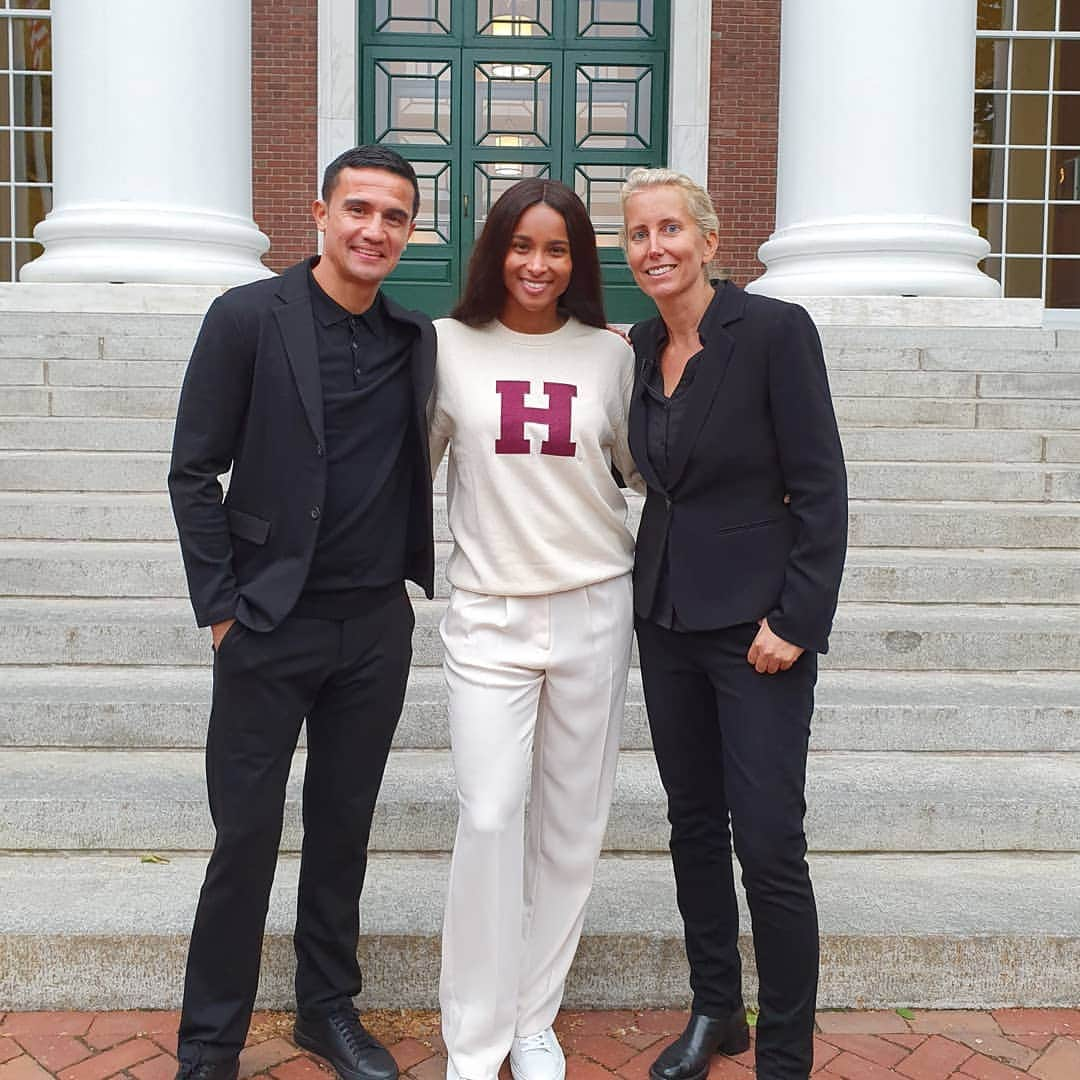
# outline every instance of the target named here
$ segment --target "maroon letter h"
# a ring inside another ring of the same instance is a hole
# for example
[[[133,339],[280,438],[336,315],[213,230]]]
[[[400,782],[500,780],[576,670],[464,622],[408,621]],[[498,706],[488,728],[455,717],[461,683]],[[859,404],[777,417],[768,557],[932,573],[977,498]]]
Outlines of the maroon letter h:
[[[525,406],[525,395],[531,391],[531,382],[515,380],[497,380],[496,391],[501,397],[501,418],[500,435],[495,444],[496,454],[526,454],[531,452],[531,442],[525,437],[524,424],[528,422],[544,424],[548,429],[548,438],[542,442],[540,452],[547,455],[573,457],[577,446],[570,440],[572,400],[577,395],[577,386],[570,384],[544,382],[543,389],[550,402],[547,409]]]

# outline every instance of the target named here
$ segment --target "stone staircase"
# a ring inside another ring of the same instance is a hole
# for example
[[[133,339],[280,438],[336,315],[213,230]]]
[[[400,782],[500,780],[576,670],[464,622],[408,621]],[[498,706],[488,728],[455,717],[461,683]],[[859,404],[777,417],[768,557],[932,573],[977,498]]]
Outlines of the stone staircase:
[[[828,1006],[1078,1004],[1080,990],[1080,330],[827,326],[822,327],[851,478],[851,548],[832,649],[822,666],[810,764],[808,825],[824,943],[821,1003]],[[210,683],[208,634],[194,627],[164,487],[177,390],[200,317],[190,313],[21,311],[9,293],[0,312],[0,1008],[176,1006],[186,942],[210,836],[201,759]],[[373,860],[362,910],[367,1005],[431,1006],[435,1000],[441,908],[455,812],[437,631],[441,600],[417,600],[414,673],[373,830]],[[666,844],[664,809],[635,670],[631,682],[615,807],[567,1003],[601,1006],[682,1004],[686,999],[685,967]],[[287,1006],[291,1000],[291,930],[298,860],[301,748],[290,788],[280,870],[266,937],[262,1004]],[[449,549],[444,507],[438,506],[440,573]]]

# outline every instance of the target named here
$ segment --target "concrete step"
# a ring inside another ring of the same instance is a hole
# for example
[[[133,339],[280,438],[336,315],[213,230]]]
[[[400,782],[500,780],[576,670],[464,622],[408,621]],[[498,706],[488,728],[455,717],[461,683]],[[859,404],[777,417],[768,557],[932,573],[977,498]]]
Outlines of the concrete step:
[[[167,496],[163,484],[157,492],[60,492],[0,491],[0,528],[4,539],[41,539],[103,541],[123,540],[146,541],[176,540],[176,530]]]
[[[56,417],[88,417],[175,418],[179,393],[178,385],[166,387],[155,386],[113,387],[32,386],[16,388],[21,397],[14,402],[6,391],[0,407],[0,414],[8,416],[33,415],[50,415]]]
[[[950,501],[938,502],[851,500],[849,519],[849,544],[853,547],[909,546],[947,548],[1080,548],[1080,508],[1070,503],[1005,503]]]
[[[1080,751],[1080,673],[1043,673],[1015,674],[831,671],[821,677],[816,690],[811,745],[813,750],[1037,752]],[[202,747],[205,741],[212,677],[208,667],[26,667],[5,667],[0,695],[0,747],[137,749]],[[446,718],[446,690],[441,668],[414,668],[394,744],[402,749],[436,749],[450,746]],[[625,749],[646,749],[651,746],[638,670],[630,672],[622,742]]]
[[[45,383],[45,361],[33,359],[22,359],[0,358],[0,387],[21,387],[36,386]]]
[[[179,391],[187,366],[187,356],[171,360],[159,358],[84,360],[45,360],[45,374],[47,383],[54,387],[111,388],[118,389],[156,387]]]
[[[1080,851],[1080,754],[950,754],[843,752],[812,753],[807,772],[807,837],[815,851]],[[213,845],[206,796],[202,750],[52,750],[0,749],[0,771],[6,780],[0,796],[0,850],[117,850],[206,851]],[[449,750],[395,750],[390,756],[370,837],[373,851],[442,852],[451,848],[458,813]],[[605,839],[606,850],[632,852],[667,851],[666,801],[651,751],[621,752],[613,808]],[[306,753],[298,750],[287,790],[283,850],[298,851],[301,839],[300,798]]]
[[[976,426],[980,428],[1011,429],[1080,430],[1080,400],[1030,400],[982,400],[977,404]]]
[[[821,662],[827,669],[880,671],[1074,671],[1080,654],[1080,606],[924,605],[844,603],[839,610],[831,640],[831,651]],[[195,627],[188,603],[178,600],[22,599],[0,599],[0,665],[91,665],[202,666],[210,663],[209,635]],[[442,601],[414,601],[417,621],[413,639],[415,667],[441,665],[442,649],[437,629],[443,610]]]
[[[819,911],[822,953],[819,1007],[950,1008],[1075,1004],[1075,974],[1080,964],[1080,857],[1067,855],[949,855],[932,856],[818,855],[810,858]],[[32,856],[4,857],[0,877],[0,997],[11,1010],[178,1008],[187,943],[204,868],[202,858],[174,855],[167,864],[144,864],[132,856]],[[566,1007],[687,1007],[687,972],[668,856],[608,856],[601,859],[565,999]],[[363,1008],[436,1008],[439,943],[448,861],[445,857],[375,855],[370,862],[361,908],[360,956],[365,978]],[[293,1009],[293,927],[299,859],[286,856],[279,863],[264,939],[259,1008]],[[756,999],[748,916],[743,906],[741,944],[749,1002]]]
[[[908,546],[950,548],[992,547],[1007,548],[1080,548],[1080,508],[1069,503],[915,502],[853,499],[850,504],[849,537],[852,547]],[[166,494],[162,493],[0,492],[0,539],[19,539],[109,541],[118,540],[150,541],[175,540],[176,532]],[[449,540],[444,498],[435,498],[437,539]],[[639,501],[631,499],[631,525],[635,528],[640,509]]]
[[[977,396],[982,399],[1080,399],[1080,372],[1074,368],[1070,373],[1033,372],[1000,372],[980,373],[978,377]]]
[[[974,371],[980,373],[1028,373],[1035,374],[1058,373],[1076,375],[1076,347],[1058,345],[1055,349],[1000,349],[930,346],[918,350],[920,368],[929,371]]]
[[[950,352],[964,350],[1013,356],[1031,352],[1068,352],[1072,347],[1071,340],[1058,336],[1069,332],[1025,327],[997,327],[987,328],[965,327],[841,325],[822,325],[819,330],[825,349],[936,349]]]
[[[974,364],[971,370],[960,371],[942,370],[854,370],[841,368],[830,373],[829,378],[832,395],[843,398],[876,397],[891,398],[978,399],[1044,399],[1051,400],[1080,398],[1080,374],[1075,369],[1064,371],[983,371]],[[944,359],[939,356],[936,361],[940,365]]]
[[[999,603],[1080,604],[1080,562],[1071,551],[944,551],[916,548],[850,549],[841,594],[848,601]],[[186,598],[187,589],[178,545],[174,542],[7,541],[0,541],[0,596],[25,596],[145,598]],[[441,598],[450,595],[445,573],[452,545],[447,540],[436,544],[436,592]],[[411,585],[412,594],[419,598],[423,593]]]
[[[848,463],[849,491],[853,499],[1009,501],[1041,502],[1080,500],[1080,464],[885,461],[853,461]],[[162,452],[92,452],[0,450],[0,491],[164,492],[169,466],[169,454]],[[436,478],[437,491],[444,492],[443,471]]]
[[[1080,498],[1080,468],[1065,465],[978,463],[885,462],[848,462],[849,492],[852,498],[884,500],[958,500],[1003,502],[1074,501]]]
[[[1080,436],[1048,435],[1035,431],[998,431],[963,429],[924,429],[914,435],[910,428],[848,428],[841,430],[846,460],[1014,462],[1037,462],[1043,460],[1076,461],[1076,457],[1049,458],[1049,444],[1064,447]],[[174,427],[171,420],[73,417],[48,417],[44,418],[0,419],[0,447],[7,450],[82,451],[170,451]]]
[[[930,427],[1076,431],[1080,426],[1080,402],[1075,400],[973,399],[914,397],[876,397],[834,395],[834,408],[841,428],[854,426],[923,428]]]
[[[1080,433],[1074,434],[1050,435],[1045,438],[1045,460],[1052,462],[1080,462]]]
[[[964,429],[930,428],[913,432],[910,428],[845,428],[840,431],[847,462],[863,461],[978,462],[1024,463],[1045,460],[1046,442],[1063,436],[1047,436],[1031,431],[991,431]],[[0,439],[4,428],[0,424]]]
[[[164,344],[170,342],[184,343],[189,353],[202,321],[202,314],[169,314],[153,311],[136,313],[113,312],[4,311],[0,315],[0,358],[20,356],[85,356],[91,358],[109,354],[108,349],[120,350],[126,343],[142,340]]]
[[[970,400],[977,397],[977,375],[972,372],[952,372],[913,370],[860,370],[840,369],[829,372],[829,380],[832,396],[839,398],[862,398],[866,397],[907,399],[918,398]]]
[[[171,448],[174,424],[173,419],[144,419],[69,417],[49,417],[24,419],[0,419],[0,447],[8,450],[127,451],[145,451],[168,452]]]
[[[1072,551],[1000,551],[972,550],[956,551],[914,548],[849,549],[841,593],[842,600],[861,602],[878,601],[898,603],[1080,603],[1080,560]]]
[[[40,453],[34,451],[0,450],[0,490],[10,491],[137,492],[165,492],[169,468],[169,454],[162,452],[60,452]]]
[[[100,356],[116,359],[142,359],[123,351],[132,349],[132,341],[156,342],[158,349],[172,346],[183,351],[182,360],[189,353],[202,321],[202,315],[116,312],[105,313],[40,311],[30,312],[0,312],[0,358],[74,356],[93,360]],[[955,365],[959,353],[986,357],[985,363],[1030,364],[1032,356],[1059,356],[1065,364],[1078,348],[1076,330],[1057,330],[1034,327],[997,327],[871,326],[833,325],[819,327],[826,353],[945,353]],[[1021,366],[1009,370],[1037,369]]]

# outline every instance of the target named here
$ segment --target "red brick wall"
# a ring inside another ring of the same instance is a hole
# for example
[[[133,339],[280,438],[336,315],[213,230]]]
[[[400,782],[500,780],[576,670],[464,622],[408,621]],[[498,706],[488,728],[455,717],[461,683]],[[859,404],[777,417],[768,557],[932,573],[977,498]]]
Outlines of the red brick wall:
[[[721,224],[717,263],[730,269],[734,279],[741,285],[761,274],[764,269],[755,257],[758,248],[774,229],[778,116],[780,0],[713,0],[709,156],[709,186]]]
[[[271,247],[263,262],[277,271],[316,251],[316,234],[309,209],[317,188],[317,0],[252,0],[252,107],[253,211],[255,222],[270,237]]]

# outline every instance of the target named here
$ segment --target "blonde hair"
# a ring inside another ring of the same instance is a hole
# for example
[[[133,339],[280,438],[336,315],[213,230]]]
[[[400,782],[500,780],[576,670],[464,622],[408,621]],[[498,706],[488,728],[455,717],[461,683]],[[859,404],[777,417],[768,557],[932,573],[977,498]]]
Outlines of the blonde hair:
[[[711,233],[719,234],[720,224],[709,193],[690,177],[671,169],[638,167],[632,170],[626,177],[620,192],[620,199],[623,216],[623,223],[619,231],[619,241],[625,253],[626,245],[626,206],[630,197],[643,190],[656,187],[673,187],[681,192],[688,212],[703,236],[707,236]],[[705,277],[710,277],[710,267],[705,267]],[[727,271],[718,271],[721,277],[727,277]],[[717,276],[715,269],[711,276]]]

